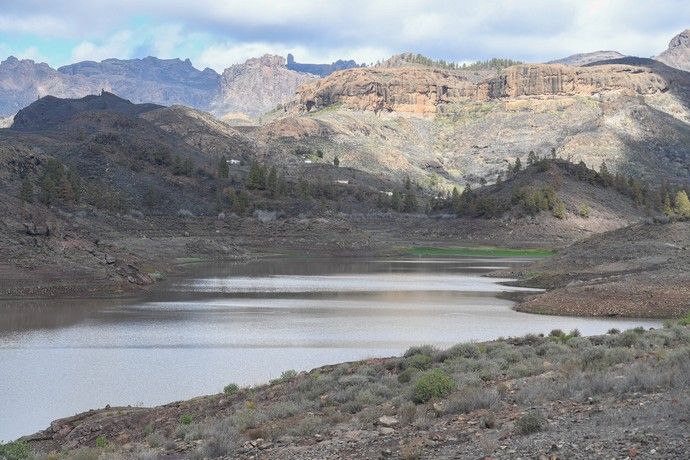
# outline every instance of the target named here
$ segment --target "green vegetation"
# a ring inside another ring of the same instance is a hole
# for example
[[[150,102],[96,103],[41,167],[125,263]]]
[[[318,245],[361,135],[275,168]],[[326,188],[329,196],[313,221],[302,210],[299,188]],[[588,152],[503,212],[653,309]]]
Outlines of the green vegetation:
[[[232,395],[236,394],[239,390],[239,386],[238,385],[234,383],[229,383],[231,384],[226,385],[223,390],[224,394],[228,395]]]
[[[96,438],[95,443],[96,447],[100,448],[104,448],[108,446],[108,442],[106,437],[102,435],[100,435]]]
[[[281,376],[277,378],[270,381],[271,384],[284,383],[288,382],[292,380],[297,376],[297,372],[294,370],[287,370],[283,372],[282,372]]]
[[[23,179],[20,191],[20,200],[24,203],[33,203],[33,196],[34,192],[33,190],[33,186],[28,176]]]
[[[404,254],[409,255],[427,257],[433,257],[446,256],[450,257],[457,256],[484,257],[482,256],[505,257],[547,257],[553,255],[554,251],[546,249],[529,249],[486,247],[449,247],[445,248],[431,247],[413,247],[405,251]]]
[[[687,194],[685,190],[680,190],[676,193],[674,201],[675,205],[674,209],[676,214],[683,217],[690,217],[690,201]]]
[[[4,444],[0,443],[0,459],[9,460],[19,460],[26,459],[30,458],[30,451],[28,446],[26,442],[20,441],[15,441]]]
[[[581,218],[589,218],[590,214],[590,207],[586,204],[581,204],[579,207],[578,212]]]
[[[182,414],[180,417],[180,424],[185,425],[189,425],[192,423],[193,419],[191,415],[189,414]]]
[[[689,312],[677,320],[677,323],[682,326],[690,326],[690,312]]]
[[[418,378],[413,387],[412,400],[418,404],[426,402],[434,398],[441,398],[447,396],[455,387],[455,382],[446,372],[441,369],[434,369],[424,374]]]
[[[217,177],[220,179],[227,179],[229,176],[229,170],[228,161],[226,156],[222,156],[219,161],[217,168]]]
[[[414,64],[419,64],[425,66],[453,70],[470,70],[474,71],[483,70],[499,70],[514,65],[521,64],[522,62],[509,59],[494,58],[487,60],[482,60],[467,64],[466,62],[461,64],[454,62],[450,62],[443,60],[436,60],[417,53],[403,53],[399,57],[406,62]]]

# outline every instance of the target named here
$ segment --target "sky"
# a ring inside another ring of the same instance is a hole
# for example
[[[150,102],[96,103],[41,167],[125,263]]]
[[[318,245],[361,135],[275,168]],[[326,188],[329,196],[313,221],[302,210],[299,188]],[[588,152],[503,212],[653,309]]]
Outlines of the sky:
[[[189,58],[197,68],[209,67],[221,72],[226,67],[266,53],[284,55],[292,52],[298,62],[329,63],[338,59],[353,59],[360,63],[372,63],[402,52],[417,52],[436,59],[458,62],[468,62],[495,57],[504,57],[530,62],[542,62],[580,52],[599,50],[616,50],[624,54],[648,57],[663,51],[672,37],[690,26],[690,0],[487,0],[483,1],[441,0],[246,0],[0,0],[0,59],[10,55],[47,63],[55,67],[79,61],[112,58],[139,58],[151,55],[161,58]]]

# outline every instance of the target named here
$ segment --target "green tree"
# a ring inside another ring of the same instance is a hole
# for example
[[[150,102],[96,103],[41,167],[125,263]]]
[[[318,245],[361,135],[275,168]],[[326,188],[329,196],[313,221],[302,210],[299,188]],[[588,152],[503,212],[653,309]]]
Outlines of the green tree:
[[[451,198],[451,205],[453,210],[457,213],[460,211],[461,207],[461,195],[458,190],[455,186],[452,191]]]
[[[267,188],[271,195],[274,196],[278,194],[278,175],[275,166],[272,166],[266,180],[267,184]]]
[[[403,208],[405,212],[410,213],[416,212],[418,208],[418,204],[416,196],[413,190],[411,189],[407,189],[404,198],[404,208]]]
[[[531,165],[535,165],[538,161],[539,160],[537,156],[534,151],[530,151],[528,155],[527,163],[531,166]]]
[[[227,179],[229,176],[229,170],[228,161],[226,157],[224,156],[223,155],[219,161],[217,169],[217,175],[219,179]]]
[[[33,186],[27,175],[23,180],[21,185],[20,192],[20,198],[23,203],[33,203]]]
[[[559,199],[554,203],[553,207],[552,212],[555,217],[559,219],[564,219],[566,215],[566,211],[565,204]]]
[[[687,194],[685,190],[680,190],[676,193],[674,202],[675,206],[675,213],[683,217],[690,217],[690,201]]]
[[[334,166],[339,167],[340,163],[340,161],[337,155],[336,155],[333,160],[333,162]]]
[[[402,208],[402,200],[400,192],[398,190],[394,190],[392,193],[391,198],[391,208],[399,212]]]
[[[600,168],[599,173],[605,186],[609,186],[613,184],[613,178],[610,172],[609,171],[605,161],[602,161]]]
[[[662,210],[665,215],[669,216],[673,214],[673,210],[671,202],[670,193],[666,192],[663,199]]]
[[[513,168],[513,172],[517,173],[517,172],[521,171],[522,167],[520,158],[518,157],[517,157]]]
[[[246,184],[247,188],[252,189],[258,189],[262,190],[265,189],[266,183],[266,175],[265,168],[257,162],[255,161],[251,163],[249,172],[247,178]]]
[[[48,206],[52,205],[55,201],[57,196],[57,187],[54,180],[47,175],[43,175],[40,182],[41,190],[41,200],[44,204]]]

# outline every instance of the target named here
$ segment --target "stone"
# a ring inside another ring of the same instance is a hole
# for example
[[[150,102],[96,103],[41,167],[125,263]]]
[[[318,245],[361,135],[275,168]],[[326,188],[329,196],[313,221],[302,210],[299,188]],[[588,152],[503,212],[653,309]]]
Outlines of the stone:
[[[382,435],[390,435],[395,433],[395,429],[394,429],[390,427],[382,427],[380,428],[379,429],[379,433]]]
[[[399,421],[394,417],[386,415],[384,415],[378,419],[378,424],[385,427],[390,427],[395,426],[399,424]]]

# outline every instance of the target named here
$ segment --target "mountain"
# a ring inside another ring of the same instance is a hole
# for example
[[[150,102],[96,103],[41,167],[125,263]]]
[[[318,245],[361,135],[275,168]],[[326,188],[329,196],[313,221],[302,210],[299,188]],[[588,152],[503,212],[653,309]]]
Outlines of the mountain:
[[[52,95],[60,97],[78,97],[99,91],[96,84],[83,77],[64,75],[44,63],[37,63],[31,60],[20,60],[12,56],[0,63],[0,116],[11,116],[40,97],[47,95]]]
[[[559,59],[547,62],[547,64],[561,64],[573,66],[581,66],[604,60],[616,59],[625,57],[626,56],[616,51],[609,50],[603,51],[603,50],[586,53],[581,53],[575,54]]]
[[[669,67],[657,61],[627,58],[620,62],[582,67],[540,64],[517,65],[485,75],[467,71],[414,66],[361,68],[344,70],[302,86],[296,101],[289,105],[287,113],[280,114],[260,129],[270,150],[280,151],[296,141],[339,157],[340,162],[375,174],[402,178],[408,175],[419,183],[447,186],[493,180],[520,157],[524,163],[530,150],[542,156],[553,154],[597,168],[605,160],[610,168],[653,182],[663,180],[686,181],[690,171],[690,74]]]
[[[63,126],[80,114],[87,112],[92,113],[104,112],[115,113],[127,116],[135,117],[145,112],[163,107],[155,104],[134,104],[129,101],[122,99],[111,93],[103,91],[100,96],[90,95],[80,99],[63,99],[52,96],[45,96],[27,107],[19,111],[14,118],[14,123],[10,129],[31,131],[53,129]]]
[[[667,49],[654,58],[672,67],[686,71],[690,71],[690,29],[686,29],[671,40]]]
[[[200,71],[193,66],[190,60],[170,59],[165,60],[152,57],[141,59],[107,59],[100,62],[85,61],[57,68],[62,75],[82,77],[101,89],[120,95],[135,102],[149,102],[164,105],[180,104],[204,110],[208,110],[219,91],[220,75],[210,68]]]
[[[299,63],[295,62],[293,54],[288,54],[286,68],[299,72],[308,73],[324,77],[336,71],[350,68],[359,67],[359,65],[353,60],[338,60],[330,64],[313,64]]]
[[[264,55],[264,56],[247,60],[244,64],[236,64],[224,70],[220,82],[220,96],[213,104],[213,113],[222,113],[241,112],[255,116],[259,115],[275,108],[280,104],[284,104],[293,99],[298,86],[318,78],[313,75],[288,69],[284,58],[276,55]]]
[[[85,61],[61,67],[56,70],[46,64],[12,57],[0,63],[0,117],[11,116],[42,96],[50,95],[61,98],[77,98],[106,91],[138,103],[153,103],[167,106],[174,105],[183,105],[200,110],[211,111],[218,116],[239,113],[258,116],[292,99],[298,86],[317,77],[311,74],[291,70],[286,67],[284,58],[269,55],[229,67],[220,75],[211,69],[197,70],[189,60],[148,58],[123,60],[110,58],[100,62]]]

